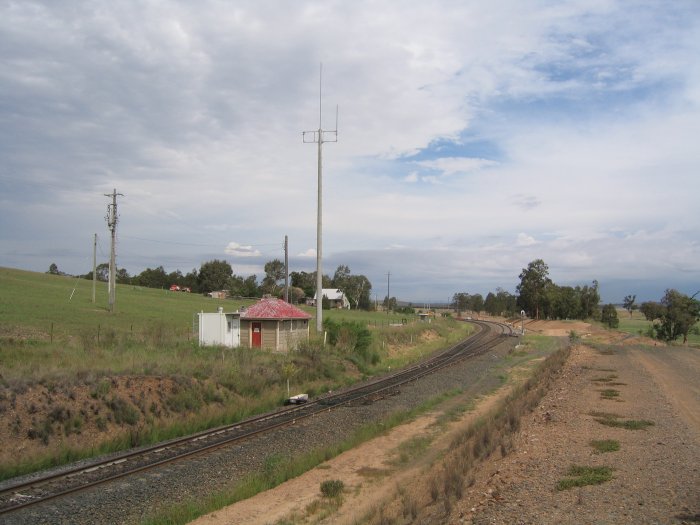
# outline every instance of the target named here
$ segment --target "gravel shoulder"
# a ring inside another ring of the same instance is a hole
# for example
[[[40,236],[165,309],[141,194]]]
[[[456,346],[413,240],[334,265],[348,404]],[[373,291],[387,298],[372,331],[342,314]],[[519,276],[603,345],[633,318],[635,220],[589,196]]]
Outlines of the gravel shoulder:
[[[667,524],[700,522],[700,434],[697,421],[700,405],[697,383],[700,354],[695,348],[625,346],[606,347],[615,350],[611,353],[586,346],[576,346],[560,377],[536,410],[525,419],[515,442],[515,451],[504,458],[492,459],[480,469],[477,479],[450,517],[449,523],[470,524],[510,523],[515,524]],[[568,468],[573,465],[613,467],[613,479],[605,483],[560,491],[555,488],[557,482],[566,477]],[[642,430],[629,430],[601,425],[590,415],[593,411],[614,413],[628,419],[653,421],[654,425]],[[619,440],[619,451],[598,454],[590,445],[590,440]],[[607,389],[618,390],[619,396],[612,399],[603,398],[600,391]]]

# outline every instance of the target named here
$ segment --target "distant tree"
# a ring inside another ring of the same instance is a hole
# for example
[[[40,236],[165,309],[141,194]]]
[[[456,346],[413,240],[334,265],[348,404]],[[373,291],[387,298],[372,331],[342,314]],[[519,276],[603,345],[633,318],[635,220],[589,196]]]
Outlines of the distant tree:
[[[470,295],[464,292],[454,293],[452,300],[452,307],[456,310],[458,317],[463,312],[469,309],[470,305]]]
[[[246,278],[237,275],[233,275],[229,282],[229,287],[228,289],[231,295],[235,297],[245,297],[249,298],[260,297],[262,294],[257,282],[257,278],[254,274]]]
[[[653,301],[643,302],[640,306],[640,311],[645,317],[646,321],[653,321],[660,318],[664,315],[665,311],[665,307],[661,303]]]
[[[181,285],[189,288],[193,292],[199,292],[198,276],[198,272],[195,267],[191,272],[189,272],[182,278]]]
[[[624,309],[628,311],[631,319],[632,316],[632,312],[638,308],[638,307],[635,303],[636,299],[636,295],[627,295],[623,300],[623,305]]]
[[[152,288],[168,288],[172,283],[169,282],[168,276],[162,266],[159,266],[154,269],[148,268],[132,279],[132,282],[137,285]]]
[[[285,265],[280,259],[274,259],[274,260],[267,262],[264,267],[265,275],[262,282],[262,286],[264,293],[275,295],[279,293],[281,287],[280,283],[285,277]]]
[[[578,318],[582,319],[586,319],[590,318],[598,320],[600,312],[599,305],[600,301],[599,288],[599,284],[597,280],[593,280],[590,287],[586,285],[582,288],[577,288],[580,295],[580,310]]]
[[[470,296],[469,306],[472,311],[478,314],[484,309],[484,300],[482,295],[478,293]]]
[[[289,291],[289,299],[292,304],[297,304],[301,302],[305,297],[305,293],[303,289],[295,286],[290,286]]]
[[[619,321],[617,313],[615,306],[611,304],[608,304],[603,307],[601,314],[601,322],[606,325],[610,328],[617,328],[619,325]]]
[[[661,321],[657,328],[657,338],[667,341],[672,341],[683,335],[683,344],[687,344],[687,338],[688,334],[700,317],[700,302],[679,292],[674,289],[668,289],[661,301],[661,305],[665,307],[665,311],[661,317]]]
[[[351,273],[349,266],[345,265],[339,265],[336,270],[332,279],[332,286],[339,289],[344,290],[347,281],[350,277]]]
[[[322,310],[330,310],[331,306],[330,300],[328,298],[325,294],[323,295],[322,296]]]
[[[290,275],[291,286],[303,289],[306,297],[314,297],[316,283],[315,282],[315,275],[311,273],[302,271],[303,272],[291,272]]]
[[[200,267],[198,278],[199,291],[203,293],[208,293],[212,291],[228,289],[229,281],[233,275],[233,271],[231,265],[224,260],[214,260],[205,262]]]
[[[116,272],[116,282],[119,284],[130,284],[131,282],[131,278],[128,273],[126,269],[122,268],[120,269],[118,268]]]
[[[109,278],[109,263],[102,263],[96,266],[96,276],[98,281],[107,282]],[[92,278],[92,271],[90,274],[90,278]]]
[[[58,268],[56,264],[54,263],[52,263],[49,268],[49,269],[47,273],[55,275],[59,275],[60,273]]]
[[[339,287],[345,294],[352,306],[356,309],[368,310],[371,305],[371,293],[372,287],[371,283],[367,277],[363,275],[349,275],[344,280],[342,287]]]
[[[532,317],[534,313],[535,320],[540,318],[540,311],[546,299],[545,291],[546,287],[551,281],[548,276],[548,267],[542,259],[538,259],[529,263],[527,268],[522,270],[519,277],[521,283],[517,286],[518,298],[518,304]]]
[[[391,311],[395,310],[397,305],[397,301],[396,297],[391,297],[385,296],[383,303],[384,307]]]

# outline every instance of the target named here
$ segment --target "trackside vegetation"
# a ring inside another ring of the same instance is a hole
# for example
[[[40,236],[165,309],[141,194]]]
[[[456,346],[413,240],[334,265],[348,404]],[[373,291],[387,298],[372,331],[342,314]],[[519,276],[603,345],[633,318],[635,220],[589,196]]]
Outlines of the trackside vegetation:
[[[311,339],[287,354],[238,348],[199,347],[196,332],[196,312],[213,312],[220,306],[232,312],[253,301],[214,299],[191,293],[182,293],[117,284],[116,312],[108,313],[106,284],[98,283],[95,304],[92,300],[92,283],[83,279],[0,268],[0,423],[0,438],[18,445],[0,450],[0,479],[102,453],[150,443],[236,421],[280,406],[287,395],[287,387],[314,396],[418,359],[468,336],[472,327],[449,318],[436,318],[430,323],[418,323],[414,316],[352,311],[325,311],[327,344],[311,325]]]

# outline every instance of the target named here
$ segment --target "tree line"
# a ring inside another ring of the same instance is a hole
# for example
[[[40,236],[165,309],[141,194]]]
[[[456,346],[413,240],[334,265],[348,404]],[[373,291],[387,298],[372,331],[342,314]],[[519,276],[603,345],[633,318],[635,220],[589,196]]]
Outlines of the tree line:
[[[596,279],[589,285],[571,287],[557,285],[550,278],[548,265],[541,258],[531,262],[521,272],[519,276],[520,281],[516,288],[517,296],[498,288],[496,293],[490,292],[485,299],[479,294],[454,293],[452,306],[459,313],[470,310],[479,313],[485,310],[489,315],[512,317],[519,316],[522,309],[529,318],[558,320],[562,319],[597,320],[612,328],[617,328],[619,324],[617,309],[613,304],[600,305],[599,283]],[[636,305],[636,295],[627,295],[622,302],[623,308],[628,311],[631,317],[634,310],[639,309],[648,321],[652,322],[648,335],[666,341],[672,341],[682,337],[684,345],[691,330],[699,331],[695,325],[700,318],[700,301],[669,288],[660,301],[647,301],[640,305]]]
[[[598,282],[594,280],[591,285],[577,286],[561,286],[554,283],[549,277],[549,268],[543,260],[538,259],[531,262],[521,272],[519,276],[520,281],[516,288],[517,294],[512,294],[500,288],[488,293],[485,299],[480,294],[454,293],[452,306],[458,313],[469,310],[478,313],[482,311],[494,316],[519,317],[522,309],[528,317],[536,319],[577,319],[600,318],[600,299]]]
[[[199,269],[195,268],[185,274],[178,270],[169,273],[161,266],[146,269],[131,277],[125,269],[116,269],[116,283],[154,288],[167,289],[174,285],[181,289],[186,288],[192,292],[205,294],[215,291],[225,290],[233,297],[257,298],[267,295],[282,297],[284,290],[285,264],[277,258],[264,264],[265,275],[259,283],[257,275],[244,276],[235,274],[232,267],[227,261],[215,259],[201,264]],[[348,265],[339,265],[332,277],[324,274],[322,278],[323,288],[337,288],[343,292],[354,309],[369,309],[373,306],[370,299],[372,286],[368,278],[363,275],[353,275]],[[300,303],[306,298],[313,298],[316,291],[316,272],[295,271],[290,273],[289,300],[293,303]],[[96,276],[98,280],[106,282],[109,276],[109,263],[102,263],[96,266]],[[55,264],[51,264],[48,273],[62,275]],[[78,277],[92,280],[93,275],[92,271]]]

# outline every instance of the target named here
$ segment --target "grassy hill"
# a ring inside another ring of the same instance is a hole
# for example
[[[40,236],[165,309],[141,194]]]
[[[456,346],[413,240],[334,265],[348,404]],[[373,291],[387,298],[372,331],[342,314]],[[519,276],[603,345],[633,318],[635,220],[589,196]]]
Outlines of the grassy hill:
[[[92,300],[92,281],[0,267],[0,444],[0,478],[103,452],[156,441],[230,422],[280,405],[287,395],[287,379],[295,392],[319,393],[334,389],[366,376],[400,366],[467,336],[470,325],[443,318],[431,324],[390,325],[407,317],[365,312],[325,311],[325,318],[352,321],[371,332],[370,348],[356,353],[352,336],[345,337],[342,346],[324,345],[311,326],[311,340],[289,355],[242,348],[201,347],[197,344],[196,312],[213,312],[220,306],[231,312],[253,301],[217,300],[194,294],[117,285],[115,312],[108,312],[106,283],[98,283],[95,304]]]

